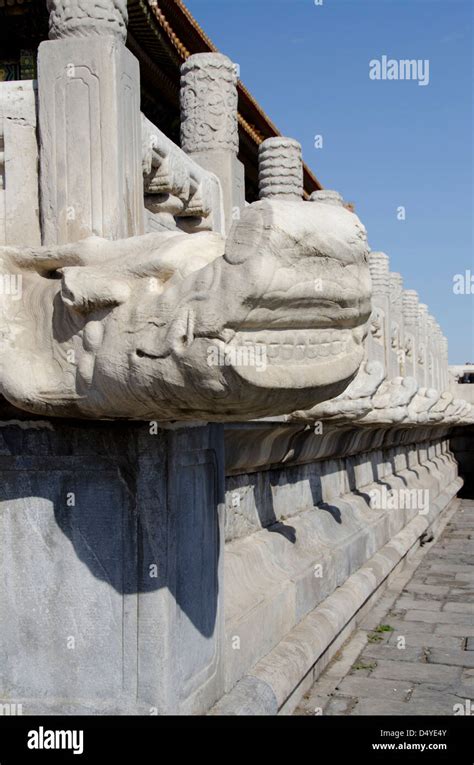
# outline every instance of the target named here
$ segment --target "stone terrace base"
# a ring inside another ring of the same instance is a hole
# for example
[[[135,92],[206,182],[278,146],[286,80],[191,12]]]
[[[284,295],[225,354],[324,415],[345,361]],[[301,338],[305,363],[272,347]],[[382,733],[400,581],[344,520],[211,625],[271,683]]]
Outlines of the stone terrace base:
[[[356,627],[397,570],[425,540],[435,534],[451,502],[462,484],[443,428],[405,430],[401,428],[328,430],[324,435],[315,435],[309,430],[260,423],[235,427],[226,431],[227,492],[225,578],[226,628],[226,696],[213,708],[213,714],[266,714],[291,713],[304,693]],[[388,507],[371,508],[370,501],[374,489],[388,502]],[[418,499],[418,507],[404,507],[408,502],[406,491]],[[275,464],[277,458],[286,464]]]
[[[219,587],[221,561],[219,540],[222,530],[223,469],[221,431],[217,426],[149,432],[149,425],[89,424],[40,422],[4,423],[0,430],[0,611],[3,617],[0,633],[0,701],[23,705],[23,714],[51,713],[78,714],[127,713],[131,714],[202,713],[222,694],[222,614]]]
[[[146,424],[33,421],[4,421],[0,430],[0,608],[3,618],[0,633],[0,703],[22,704],[24,714],[179,714],[230,713],[273,714],[292,711],[307,686],[307,679],[322,670],[396,570],[426,536],[436,532],[445,511],[461,484],[443,427],[408,430],[390,428],[330,430],[319,436],[310,429],[276,422],[152,429]],[[392,492],[396,502],[401,490],[419,490],[423,507],[370,507],[372,490]]]

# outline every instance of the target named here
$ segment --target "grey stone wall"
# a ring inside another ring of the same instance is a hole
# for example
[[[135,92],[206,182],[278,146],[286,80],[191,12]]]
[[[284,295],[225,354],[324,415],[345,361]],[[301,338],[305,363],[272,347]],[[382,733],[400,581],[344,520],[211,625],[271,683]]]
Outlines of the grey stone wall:
[[[0,636],[0,700],[22,702],[24,713],[106,713],[156,714],[204,712],[222,693],[222,598],[220,545],[223,495],[222,436],[219,426],[150,432],[148,423],[129,424],[38,422],[3,422],[0,431],[0,610],[3,615]]]
[[[381,428],[363,432],[356,428],[316,435],[310,430],[287,428],[264,422],[226,428],[226,540],[225,563],[226,643],[225,673],[227,694],[214,711],[221,714],[252,713],[276,713],[304,677],[321,658],[330,654],[332,642],[346,635],[368,593],[373,594],[414,545],[434,526],[461,486],[445,428],[417,429]],[[349,597],[338,595],[342,587],[348,589]],[[314,620],[315,626],[310,630],[303,625]],[[374,495],[383,501],[374,504]],[[248,438],[245,450],[245,430]]]

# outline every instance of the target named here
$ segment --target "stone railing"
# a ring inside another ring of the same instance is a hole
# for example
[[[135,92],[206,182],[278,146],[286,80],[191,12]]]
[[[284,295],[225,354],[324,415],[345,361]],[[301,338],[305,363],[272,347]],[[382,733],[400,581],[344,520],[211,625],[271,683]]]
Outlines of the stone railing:
[[[365,342],[365,360],[353,381],[341,395],[304,412],[296,412],[288,417],[289,421],[329,420],[343,424],[349,421],[362,426],[401,424],[408,426],[429,423],[442,423],[451,425],[474,422],[474,408],[450,384],[448,372],[448,343],[435,319],[429,314],[427,306],[420,303],[416,290],[404,290],[401,274],[389,272],[389,257],[383,253],[371,252],[368,257],[372,281],[372,299],[373,309],[369,332]]]
[[[0,82],[0,245],[19,245],[30,246],[37,245],[41,243],[38,189],[38,149],[36,135],[37,121],[36,98],[36,82],[27,80],[19,82]]]
[[[142,114],[143,173],[144,179],[145,208],[148,212],[147,221],[147,231],[177,228],[190,233],[206,230],[210,230],[225,234],[224,215],[220,182],[214,174],[206,171],[170,140]]]

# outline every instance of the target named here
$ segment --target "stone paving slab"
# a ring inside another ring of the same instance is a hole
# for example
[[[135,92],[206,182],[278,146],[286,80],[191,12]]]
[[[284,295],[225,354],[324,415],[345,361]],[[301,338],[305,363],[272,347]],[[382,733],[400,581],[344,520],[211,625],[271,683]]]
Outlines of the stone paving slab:
[[[302,701],[295,714],[353,715],[453,715],[457,706],[474,697],[474,500],[463,500],[436,542],[426,545],[414,557],[413,568],[409,575],[397,574],[393,583],[362,621],[359,629],[343,648]]]
[[[385,619],[392,629],[391,634],[401,635],[405,636],[411,633],[423,633],[428,635],[435,633],[436,625],[429,623],[409,622],[405,621],[401,618],[388,614]]]
[[[465,650],[455,651],[449,651],[434,649],[428,653],[427,658],[428,663],[432,663],[456,666],[466,668],[474,668],[474,652],[470,652]]]
[[[461,625],[457,623],[454,618],[452,624],[441,624],[435,626],[435,634],[440,635],[447,635],[458,636],[466,638],[470,637],[474,637],[474,625],[472,626],[467,625],[464,623]]]
[[[394,680],[412,680],[415,682],[428,682],[451,683],[460,678],[460,672],[458,667],[447,665],[433,665],[426,663],[405,662],[399,660],[384,660],[377,662],[377,665],[371,673],[371,677],[378,678],[388,678]]]
[[[422,661],[425,655],[424,646],[406,646],[400,649],[396,643],[388,645],[381,644],[377,645],[373,644],[367,646],[364,651],[364,657],[369,657],[378,661],[383,660],[387,660],[406,661],[410,662],[415,661]]]
[[[434,690],[425,690],[425,686],[420,685],[414,689],[409,705],[413,708],[413,714],[451,715],[453,715],[455,705],[463,701],[457,696],[450,693],[445,690],[441,692]]]
[[[381,699],[376,701],[373,699],[361,698],[351,711],[352,716],[370,716],[374,715],[393,716],[405,716],[414,714],[410,705],[406,702],[389,699]]]
[[[377,698],[396,698],[400,700],[405,700],[413,690],[413,684],[409,682],[394,682],[390,680],[382,679],[370,679],[353,675],[345,678],[337,688],[340,693],[347,696]]]
[[[441,611],[442,603],[436,601],[435,599],[431,598],[424,601],[420,599],[414,599],[403,595],[397,602],[397,611],[408,610],[416,610]]]
[[[445,623],[450,625],[454,620],[457,625],[473,626],[474,620],[472,616],[468,614],[456,614],[456,617],[450,613],[439,612],[426,610],[427,611],[417,610],[408,610],[404,618],[405,621],[425,622],[438,625]]]
[[[453,612],[458,613],[469,614],[474,615],[474,603],[462,602],[458,602],[448,601],[442,607],[444,612]]]
[[[439,596],[448,595],[450,588],[447,586],[440,586],[428,585],[412,582],[405,587],[404,591],[411,593],[424,595],[424,597],[431,596],[437,597]],[[425,601],[429,603],[429,600]]]
[[[436,635],[432,633],[422,632],[415,632],[407,631],[404,635],[406,647],[419,647],[428,650],[434,648],[438,648],[450,650],[461,650],[465,642],[464,638],[450,635],[446,636]],[[391,636],[388,641],[390,645],[396,645],[399,635],[396,631]]]

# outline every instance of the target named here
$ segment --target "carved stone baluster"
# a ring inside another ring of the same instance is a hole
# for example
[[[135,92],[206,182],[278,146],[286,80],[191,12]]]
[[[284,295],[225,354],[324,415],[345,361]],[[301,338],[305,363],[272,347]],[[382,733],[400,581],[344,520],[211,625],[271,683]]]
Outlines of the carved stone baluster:
[[[76,37],[98,35],[107,35],[115,37],[122,42],[126,41],[128,16],[126,0],[46,0],[47,8],[49,12],[49,39],[63,39],[67,37]]]
[[[181,68],[181,148],[206,170],[215,174],[221,182],[223,198],[226,231],[229,231],[233,221],[239,219],[241,210],[245,204],[244,174],[243,165],[237,158],[239,146],[237,111],[237,78],[235,66],[230,59],[220,53],[203,53],[190,56]]]
[[[390,329],[390,298],[389,275],[389,257],[383,252],[371,252],[368,259],[372,286],[372,303],[373,307],[368,346],[369,352],[369,359],[379,361],[384,365],[385,373],[389,375]]]
[[[415,377],[419,383],[418,349],[419,345],[418,318],[418,310],[419,302],[418,293],[414,290],[403,290],[402,304],[404,324],[404,330],[405,370],[407,375]]]
[[[109,238],[120,238],[143,233],[143,181],[141,169],[141,136],[139,103],[140,93],[138,61],[125,46],[127,18],[126,0],[48,0],[50,39],[40,45],[38,59],[41,211],[43,244],[58,244],[76,241],[93,234]]]
[[[441,344],[442,349],[443,371],[442,377],[443,385],[443,391],[448,390],[450,385],[449,372],[449,351],[448,342],[447,338],[443,334]]]
[[[405,376],[405,361],[403,315],[402,305],[403,295],[403,280],[401,274],[395,272],[391,272],[389,277],[390,281],[390,350],[389,354],[390,364],[390,377]]]
[[[440,391],[444,390],[443,384],[442,365],[442,331],[439,324],[435,319],[434,332],[434,355],[436,388]]]
[[[36,83],[32,80],[0,82],[0,245],[38,245],[41,241],[39,218],[37,121],[36,106]]]
[[[259,195],[261,199],[268,198],[274,198],[296,200],[301,200],[303,196],[303,169],[301,145],[295,140],[283,137],[272,137],[262,142],[259,147]]]
[[[436,321],[433,315],[428,314],[427,319],[427,344],[428,372],[429,386],[438,390],[437,375],[436,343]]]
[[[419,339],[418,360],[420,379],[420,385],[426,387],[431,387],[431,382],[429,378],[428,366],[429,368],[428,359],[428,305],[421,303],[419,305]]]
[[[318,190],[312,193],[310,197],[310,201],[314,201],[321,202],[327,204],[332,204],[340,206],[344,206],[344,200],[341,194],[334,190],[322,189],[323,190]]]

